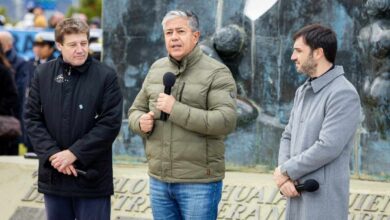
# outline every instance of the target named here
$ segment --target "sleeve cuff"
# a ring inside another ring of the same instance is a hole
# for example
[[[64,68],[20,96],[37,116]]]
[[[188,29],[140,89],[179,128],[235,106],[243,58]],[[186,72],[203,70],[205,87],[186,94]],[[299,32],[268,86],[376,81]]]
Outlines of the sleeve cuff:
[[[42,157],[41,158],[44,166],[46,167],[50,167],[51,165],[50,161],[49,160],[50,157],[55,154],[61,151],[56,147],[57,148],[55,148],[51,150],[46,154]]]
[[[279,168],[281,173],[283,173],[281,174],[287,177],[290,178],[290,175],[289,177],[288,172],[285,166],[281,165]]]
[[[170,120],[179,124],[184,124],[184,123],[187,119],[188,114],[185,112],[188,112],[188,107],[184,104],[177,101],[176,101],[173,106],[171,113],[169,117],[169,121]]]

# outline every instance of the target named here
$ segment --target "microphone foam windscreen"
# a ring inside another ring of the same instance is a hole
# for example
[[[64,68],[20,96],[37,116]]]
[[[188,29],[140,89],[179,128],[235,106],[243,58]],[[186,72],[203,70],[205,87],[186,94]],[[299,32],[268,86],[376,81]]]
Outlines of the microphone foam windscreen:
[[[168,72],[164,74],[163,79],[163,83],[165,87],[171,87],[175,84],[176,78],[175,74],[172,73],[172,72]]]
[[[316,180],[310,179],[309,179],[304,182],[305,188],[306,191],[310,192],[314,192],[314,191],[318,190],[319,186],[319,184]]]

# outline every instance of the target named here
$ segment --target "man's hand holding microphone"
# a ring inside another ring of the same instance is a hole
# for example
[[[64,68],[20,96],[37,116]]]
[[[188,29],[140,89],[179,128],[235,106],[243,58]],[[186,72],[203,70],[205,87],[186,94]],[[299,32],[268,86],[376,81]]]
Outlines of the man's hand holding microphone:
[[[294,182],[286,175],[285,175],[281,172],[280,167],[277,167],[274,172],[274,176],[273,177],[276,184],[280,190],[283,195],[287,197],[296,197],[300,195],[298,191],[296,190]]]
[[[168,117],[172,110],[174,104],[176,100],[175,99],[171,94],[171,89],[175,83],[176,79],[176,77],[173,73],[169,72],[166,72],[163,77],[164,93],[159,93],[156,104],[156,108],[161,111],[161,115],[160,119],[163,121],[166,121]],[[141,131],[145,133],[151,132],[153,130],[154,120],[154,112],[150,111],[150,112],[143,114],[140,118],[140,123],[139,121]]]
[[[319,184],[316,180],[312,179],[307,179],[304,183],[300,184],[291,180],[285,171],[285,173],[281,172],[280,166],[275,169],[274,174],[274,180],[276,184],[280,190],[281,194],[286,197],[295,197],[300,196],[301,191],[313,192],[319,189]]]

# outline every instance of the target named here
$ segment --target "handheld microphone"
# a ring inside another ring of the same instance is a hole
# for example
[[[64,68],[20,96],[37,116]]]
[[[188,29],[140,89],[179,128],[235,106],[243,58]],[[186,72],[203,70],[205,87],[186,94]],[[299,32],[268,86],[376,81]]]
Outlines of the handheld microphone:
[[[164,89],[164,93],[170,95],[171,93],[171,89],[174,84],[175,84],[176,78],[175,74],[174,74],[171,72],[166,72],[163,77],[163,83],[165,87]],[[166,112],[162,112],[161,111],[160,120],[165,121],[168,119],[169,114],[165,113]]]
[[[299,192],[305,191],[309,192],[313,192],[319,189],[319,183],[315,180],[313,179],[310,179],[306,180],[303,184],[299,184],[295,186],[296,190]]]
[[[90,170],[86,171],[78,169],[75,169],[78,175],[84,177],[89,180],[92,180],[97,179],[97,178],[99,174],[96,170]]]

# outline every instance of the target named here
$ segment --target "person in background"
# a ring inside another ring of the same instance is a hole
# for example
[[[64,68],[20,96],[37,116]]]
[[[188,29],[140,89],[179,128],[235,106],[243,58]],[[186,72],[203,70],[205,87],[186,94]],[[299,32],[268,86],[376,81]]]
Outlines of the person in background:
[[[104,64],[90,57],[88,53],[89,28],[86,23],[78,19],[69,18],[64,20],[57,25],[55,31],[55,38],[57,47],[61,52],[61,56],[51,61],[41,64],[36,68],[28,98],[25,117],[28,136],[39,159],[38,178],[38,191],[44,194],[45,209],[48,220],[67,219],[110,219],[111,204],[110,200],[113,190],[112,144],[120,130],[122,119],[122,96],[116,72]]]
[[[83,13],[73,13],[72,16],[72,18],[79,19],[83,21],[84,22],[88,23],[88,17]]]
[[[23,16],[23,20],[17,23],[17,27],[29,28],[33,28],[34,26],[34,17],[35,19],[34,11],[35,5],[33,1],[28,1],[26,7],[27,7],[27,11],[25,15]]]
[[[54,29],[58,23],[65,19],[65,18],[64,14],[58,11],[55,11],[49,19],[48,24],[50,29]]]
[[[4,15],[0,15],[0,26],[4,26],[6,23],[6,19]]]
[[[18,106],[17,91],[16,86],[14,80],[14,73],[12,67],[10,63],[6,57],[1,43],[0,45],[0,116],[16,116],[16,111]],[[0,137],[0,155],[18,155],[18,143],[17,138],[7,137]]]
[[[30,61],[33,61],[35,67],[36,66],[40,64],[45,63],[56,58],[55,54],[54,54],[56,50],[55,46],[54,33],[52,32],[40,32],[35,35],[33,47],[34,55],[35,57]]]
[[[274,173],[274,179],[282,194],[287,197],[286,212],[286,220],[328,220],[332,219],[348,220],[349,195],[350,157],[354,142],[355,133],[361,120],[361,109],[359,96],[355,88],[344,75],[343,67],[335,64],[337,49],[337,38],[333,30],[318,24],[312,24],[304,27],[293,35],[294,44],[291,59],[295,64],[297,71],[308,76],[306,82],[298,88],[295,94],[294,102],[289,121],[281,137],[279,153],[278,166]],[[315,179],[319,184],[319,189],[314,192],[298,192],[294,185],[303,183],[309,179]]]
[[[90,53],[92,57],[98,60],[102,60],[101,59],[102,46],[101,43],[95,42],[94,43],[90,43],[89,50],[90,48]]]
[[[34,15],[34,27],[37,28],[46,28],[48,27],[48,23],[46,18],[44,12],[43,8],[39,7],[35,7],[33,11]]]
[[[150,177],[150,196],[152,211],[154,219],[175,219],[208,220],[217,218],[218,206],[222,192],[222,181],[225,175],[224,140],[226,136],[235,129],[236,121],[236,84],[230,71],[225,65],[204,54],[198,45],[200,35],[198,18],[193,12],[176,10],[168,12],[162,20],[162,24],[168,56],[158,60],[152,65],[145,79],[142,87],[129,110],[129,125],[131,129],[145,139],[145,147],[149,168],[148,173]],[[166,72],[171,72],[177,78],[170,95],[164,93],[163,78]],[[167,120],[161,120],[162,111],[168,115]]]
[[[24,128],[23,111],[24,113],[25,99],[26,89],[28,85],[28,80],[31,74],[31,64],[18,55],[13,45],[14,40],[12,34],[7,31],[0,31],[0,42],[5,52],[6,56],[12,67],[15,73],[15,81],[17,89],[18,96],[17,101],[18,99],[18,106],[15,113],[17,118],[21,121],[22,128]],[[18,142],[23,142],[22,137]],[[26,131],[24,130],[21,132],[23,133]]]
[[[90,24],[89,24],[91,29],[100,29],[101,27],[101,21],[99,17],[93,17],[90,22]]]
[[[29,91],[31,87],[31,83],[34,73],[35,70],[38,65],[45,63],[56,58],[55,52],[56,50],[55,46],[54,33],[52,32],[40,32],[35,35],[33,47],[34,57],[30,61],[32,64],[29,73],[30,73],[27,80],[26,93],[25,95],[28,96]],[[23,137],[24,143],[27,149],[27,152],[35,152],[26,132],[24,132]]]

